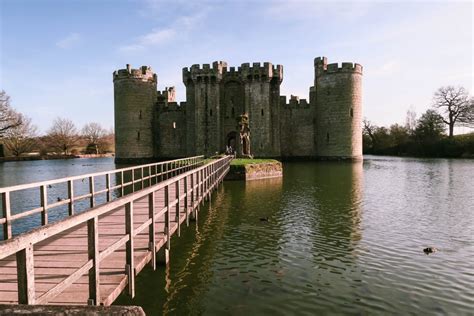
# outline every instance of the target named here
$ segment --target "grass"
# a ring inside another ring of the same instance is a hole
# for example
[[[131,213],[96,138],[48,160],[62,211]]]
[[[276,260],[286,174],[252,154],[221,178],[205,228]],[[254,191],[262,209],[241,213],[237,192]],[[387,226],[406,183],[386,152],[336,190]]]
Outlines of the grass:
[[[273,163],[278,162],[277,160],[273,159],[254,159],[236,158],[238,159],[233,159],[231,162],[231,166],[243,166],[251,164]]]

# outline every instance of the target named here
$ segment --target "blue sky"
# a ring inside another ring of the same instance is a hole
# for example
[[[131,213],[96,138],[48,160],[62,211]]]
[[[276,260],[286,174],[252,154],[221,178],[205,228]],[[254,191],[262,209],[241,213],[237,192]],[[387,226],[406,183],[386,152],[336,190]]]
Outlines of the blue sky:
[[[46,131],[56,116],[71,118],[79,127],[93,120],[111,128],[113,124],[113,95],[112,72],[130,63],[134,67],[149,64],[158,75],[159,88],[176,85],[178,101],[184,101],[185,89],[181,81],[181,68],[223,59],[231,66],[238,66],[244,62],[270,62],[284,65],[284,78],[281,88],[282,94],[293,94],[308,98],[308,90],[314,79],[313,59],[318,56],[327,56],[330,62],[356,62],[364,65],[364,116],[381,126],[404,121],[407,109],[411,106],[420,114],[430,107],[433,93],[439,87],[445,85],[462,85],[473,93],[473,2],[357,2],[288,1],[195,1],[53,0],[0,0],[0,87],[10,95],[14,107],[32,118],[42,131]]]

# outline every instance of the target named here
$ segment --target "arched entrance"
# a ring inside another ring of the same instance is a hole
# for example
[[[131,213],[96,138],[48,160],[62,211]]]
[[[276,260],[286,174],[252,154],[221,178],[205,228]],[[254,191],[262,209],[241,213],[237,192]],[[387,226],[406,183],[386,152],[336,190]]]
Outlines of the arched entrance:
[[[233,131],[231,132],[229,132],[226,137],[226,145],[230,152],[234,153],[237,149],[237,132]]]

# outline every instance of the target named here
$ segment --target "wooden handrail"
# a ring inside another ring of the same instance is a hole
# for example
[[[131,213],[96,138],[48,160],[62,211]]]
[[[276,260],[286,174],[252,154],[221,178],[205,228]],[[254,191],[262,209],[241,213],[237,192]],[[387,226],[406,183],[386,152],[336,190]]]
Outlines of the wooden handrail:
[[[155,183],[163,179],[163,166],[170,172],[174,172],[179,173],[183,172],[188,168],[194,168],[202,163],[204,156],[196,156],[186,158],[136,166],[94,173],[44,181],[1,188],[0,189],[0,201],[4,212],[0,218],[0,222],[3,227],[3,239],[10,239],[12,236],[12,222],[18,219],[38,213],[41,213],[41,225],[46,225],[48,222],[48,210],[67,204],[68,204],[68,216],[74,215],[74,202],[88,198],[90,207],[94,207],[96,203],[95,198],[101,194],[105,194],[107,203],[113,199],[112,191],[119,190],[121,198],[125,193],[125,188],[131,186],[133,193],[136,183],[141,183],[140,189],[145,188],[145,180],[150,186],[154,177]],[[12,192],[39,188],[40,192],[40,207],[31,209],[24,210],[18,214],[12,215],[11,196]],[[48,204],[48,187],[59,183],[63,183],[67,184],[67,199],[60,200],[56,203]],[[74,181],[87,179],[89,186],[89,193],[83,194],[79,196],[75,196],[74,191]],[[105,189],[101,190],[95,191],[94,183],[95,177],[105,176]],[[111,186],[111,175],[116,175],[120,173],[120,185]],[[131,172],[132,181],[124,182],[124,172]],[[180,167],[173,169],[168,169],[168,165],[180,163]],[[134,179],[137,170],[140,170],[140,178]],[[148,175],[144,177],[144,170],[148,170]]]
[[[170,216],[171,208],[176,207],[176,215],[180,212],[180,201],[184,199],[184,206],[188,207],[188,196],[191,196],[191,205],[194,209],[207,196],[210,200],[210,193],[222,181],[229,168],[232,156],[227,156],[190,170],[143,189],[104,204],[92,208],[84,212],[67,217],[57,222],[40,227],[6,240],[0,242],[0,260],[15,254],[17,263],[18,291],[18,300],[20,304],[43,304],[47,303],[76,281],[86,272],[89,276],[89,304],[100,305],[100,282],[99,278],[100,264],[106,257],[123,246],[126,245],[126,269],[128,284],[128,293],[133,297],[135,290],[134,237],[148,228],[149,240],[149,252],[153,253],[157,251],[155,237],[155,222],[158,216],[165,216],[165,228],[166,244],[163,246],[169,249],[170,243]],[[35,278],[33,258],[34,252],[34,245],[47,239],[84,223],[87,223],[87,237],[88,260],[78,269],[72,272],[64,279],[37,298],[35,292]],[[125,234],[118,240],[99,252],[99,217],[114,211],[121,207],[125,208]],[[134,229],[134,202],[148,196],[149,219]],[[155,205],[155,191],[164,190],[165,205],[164,212],[162,208]],[[174,185],[177,189],[174,196],[170,198],[169,188]],[[179,188],[180,181],[184,181],[185,192],[180,193]],[[191,185],[188,189],[188,182],[191,178]],[[155,267],[155,259],[150,259]],[[177,218],[178,226],[181,218]]]
[[[183,161],[195,159],[198,160],[203,160],[205,156],[201,155],[202,156],[196,156],[178,159],[173,160],[169,160],[155,163],[123,168],[100,172],[68,177],[61,178],[37,182],[6,187],[0,187],[0,193],[16,191],[28,189],[38,187],[44,185],[50,185],[65,182],[69,180],[79,180],[93,176],[94,177],[109,174],[133,170],[144,167],[164,165],[178,161]]]

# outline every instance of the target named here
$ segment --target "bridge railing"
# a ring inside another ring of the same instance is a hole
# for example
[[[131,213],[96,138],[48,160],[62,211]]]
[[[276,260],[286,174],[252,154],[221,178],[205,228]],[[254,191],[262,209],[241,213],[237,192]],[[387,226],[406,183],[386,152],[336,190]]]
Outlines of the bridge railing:
[[[231,156],[226,156],[163,181],[144,189],[91,209],[85,212],[73,215],[54,223],[33,230],[4,241],[0,241],[0,261],[12,255],[16,256],[16,272],[18,288],[18,304],[46,304],[84,275],[88,273],[89,285],[89,304],[94,305],[105,304],[101,302],[100,289],[100,263],[110,255],[125,245],[126,255],[126,261],[125,272],[127,276],[128,293],[133,297],[135,289],[135,280],[136,268],[134,256],[134,240],[136,236],[144,231],[148,231],[150,259],[155,266],[155,252],[159,250],[156,239],[156,222],[164,217],[164,229],[165,243],[162,247],[170,248],[170,231],[171,209],[175,209],[179,225],[181,208],[185,209],[188,217],[188,208],[194,209],[211,194],[213,189],[222,182],[230,167]],[[87,223],[87,246],[88,260],[78,269],[72,272],[64,279],[40,296],[36,298],[35,281],[34,254],[35,245],[65,231]],[[115,242],[99,252],[99,218],[118,210],[125,211],[125,233]],[[134,202],[145,198],[148,202],[148,219],[137,228],[134,217]],[[155,203],[155,195],[159,192],[164,194],[164,207],[158,207]],[[185,192],[180,192],[180,186],[183,182]],[[171,187],[175,194],[170,194]],[[112,302],[105,302],[106,306]]]
[[[76,212],[75,208],[81,203],[82,211],[88,208],[111,201],[115,198],[122,197],[127,194],[154,184],[196,167],[203,163],[204,155],[142,165],[118,169],[33,183],[0,188],[0,205],[2,211],[0,221],[4,240],[12,238],[12,227],[14,222],[30,218],[29,223],[22,226],[31,226],[36,221],[36,226],[43,226],[51,222],[49,218],[51,213],[54,219],[58,220],[66,216],[71,216]],[[20,194],[19,200],[28,206],[24,209],[13,209],[12,195]],[[54,191],[56,198],[51,195],[48,191]],[[23,227],[23,232],[28,229]]]

